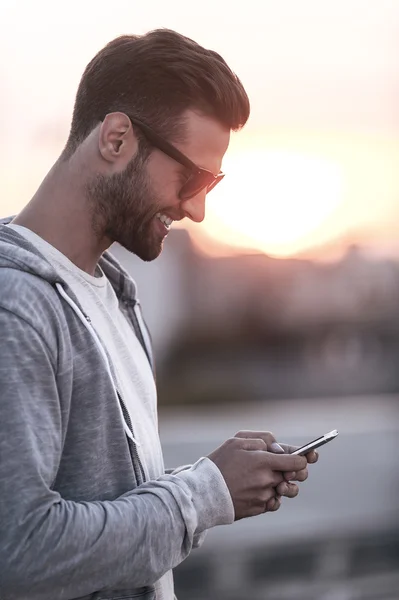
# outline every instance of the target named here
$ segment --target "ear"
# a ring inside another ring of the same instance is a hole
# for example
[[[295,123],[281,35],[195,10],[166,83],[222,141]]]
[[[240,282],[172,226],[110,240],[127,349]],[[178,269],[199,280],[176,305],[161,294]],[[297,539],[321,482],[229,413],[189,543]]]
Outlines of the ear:
[[[123,168],[123,164],[127,164],[136,153],[138,149],[138,140],[134,131],[130,120],[126,114],[119,112],[116,112],[107,114],[100,126],[98,142],[99,146],[99,151],[103,159],[111,163],[120,163]]]

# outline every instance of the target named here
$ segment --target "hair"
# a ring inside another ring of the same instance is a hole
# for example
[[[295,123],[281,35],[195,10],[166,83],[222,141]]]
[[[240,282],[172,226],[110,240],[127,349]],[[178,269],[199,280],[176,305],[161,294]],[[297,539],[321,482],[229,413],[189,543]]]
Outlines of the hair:
[[[63,155],[68,158],[89,134],[108,113],[122,112],[141,119],[164,137],[174,140],[184,137],[184,111],[188,109],[196,110],[202,114],[213,117],[228,129],[236,131],[242,128],[248,119],[250,110],[249,99],[241,82],[218,53],[204,48],[194,41],[174,31],[166,29],[158,29],[142,35],[123,35],[110,42],[94,56],[84,71],[77,92],[69,137]]]

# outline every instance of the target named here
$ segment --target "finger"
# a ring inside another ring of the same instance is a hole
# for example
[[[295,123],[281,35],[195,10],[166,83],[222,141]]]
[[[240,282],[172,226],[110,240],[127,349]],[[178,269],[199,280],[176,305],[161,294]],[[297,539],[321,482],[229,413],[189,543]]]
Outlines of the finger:
[[[294,481],[303,482],[306,480],[307,480],[309,474],[307,468],[297,472],[295,477],[291,479],[290,480],[290,481]]]
[[[271,468],[276,471],[289,472],[297,472],[305,468],[306,468],[307,462],[306,458],[302,456],[297,455],[281,454],[276,454],[268,452],[264,454],[266,461]]]
[[[268,445],[268,451],[276,453],[284,454],[284,449],[276,442],[271,443],[273,444]]]
[[[273,509],[275,503],[275,499],[277,494],[275,489],[264,490],[264,493],[255,500],[253,499],[247,502],[244,508],[244,516],[249,517],[258,515]],[[242,516],[238,516],[238,518],[243,518]],[[237,519],[237,512],[236,514],[236,521]],[[239,511],[240,514],[243,511]]]
[[[283,449],[286,454],[290,454],[296,450],[299,446],[295,446],[280,442],[280,444],[279,444]]]
[[[283,481],[276,486],[275,491],[276,491],[278,495],[283,496],[287,493],[288,489],[288,482]]]
[[[277,483],[274,488],[270,488],[269,490],[265,490],[261,497],[259,498],[260,502],[263,506],[267,505],[270,502],[277,496],[279,495],[276,490]]]
[[[281,497],[282,496],[278,495],[266,502],[265,511],[263,512],[274,512],[278,510],[280,508],[281,504]]]
[[[277,493],[282,496],[290,498],[293,498],[297,496],[299,492],[299,487],[295,484],[293,483],[283,482],[279,484],[278,484],[276,488]]]
[[[261,431],[243,430],[236,433],[234,437],[241,438],[261,439],[265,441],[268,450],[272,452],[280,453],[284,453],[284,449],[276,442],[276,439],[272,432],[266,431]]]
[[[318,461],[319,455],[315,450],[312,450],[305,455],[308,463],[314,463]],[[299,446],[295,446],[283,443],[278,444],[281,446],[286,454],[291,454],[299,448]]]
[[[312,464],[317,462],[319,457],[319,455],[317,451],[313,450],[306,454],[306,456],[308,463]]]
[[[284,479],[289,482],[292,481],[297,481],[301,482],[305,481],[308,477],[308,469],[306,468],[300,471],[296,472],[288,472],[284,473]]]
[[[251,438],[247,438],[237,441],[239,448],[244,450],[251,451],[266,451],[267,449],[267,445],[263,439],[257,438],[259,439]]]

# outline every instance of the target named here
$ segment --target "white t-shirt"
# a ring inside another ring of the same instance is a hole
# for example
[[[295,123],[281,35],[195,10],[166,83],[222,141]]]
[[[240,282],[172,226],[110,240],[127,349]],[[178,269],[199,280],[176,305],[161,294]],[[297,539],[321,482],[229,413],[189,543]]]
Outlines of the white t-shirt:
[[[9,226],[34,245],[49,262],[60,276],[70,287],[78,299],[84,312],[90,317],[92,325],[108,354],[115,374],[117,386],[129,414],[133,428],[133,435],[139,444],[137,448],[147,479],[155,479],[164,473],[164,465],[158,431],[156,386],[148,359],[131,325],[119,308],[119,301],[111,284],[98,265],[96,275],[92,276],[79,268],[63,254],[32,231],[20,225],[9,224]]]

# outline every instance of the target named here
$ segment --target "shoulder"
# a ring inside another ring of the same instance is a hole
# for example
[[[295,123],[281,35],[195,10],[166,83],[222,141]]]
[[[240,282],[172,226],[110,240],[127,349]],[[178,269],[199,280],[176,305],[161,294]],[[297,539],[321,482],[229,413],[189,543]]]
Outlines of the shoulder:
[[[54,286],[49,282],[39,276],[29,272],[5,267],[0,268],[0,310],[6,311],[23,320],[39,332],[43,333],[44,330],[58,326],[63,318],[63,314],[62,305],[58,294]]]

